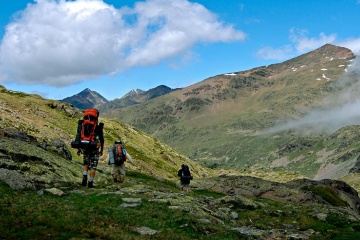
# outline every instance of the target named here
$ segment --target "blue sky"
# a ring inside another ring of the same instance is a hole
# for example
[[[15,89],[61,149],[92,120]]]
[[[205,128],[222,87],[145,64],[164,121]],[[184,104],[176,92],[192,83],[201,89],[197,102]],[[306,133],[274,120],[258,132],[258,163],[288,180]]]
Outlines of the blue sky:
[[[29,93],[35,93],[50,99],[61,99],[78,93],[87,88],[98,92],[109,100],[121,97],[131,90],[137,88],[145,90],[161,85],[166,85],[172,88],[185,87],[215,75],[245,70],[256,67],[284,61],[315,49],[327,43],[347,47],[358,55],[360,51],[360,0],[348,0],[344,1],[332,0],[229,0],[225,1],[213,0],[188,1],[184,0],[154,0],[140,1],[118,0],[15,0],[17,1],[0,1],[0,84],[9,89]]]

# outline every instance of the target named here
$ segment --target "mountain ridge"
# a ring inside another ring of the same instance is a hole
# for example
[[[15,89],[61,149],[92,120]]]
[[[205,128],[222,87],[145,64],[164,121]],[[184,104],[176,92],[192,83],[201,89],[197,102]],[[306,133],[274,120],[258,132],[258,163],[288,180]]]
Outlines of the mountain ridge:
[[[167,94],[177,90],[179,89],[172,89],[169,87],[164,85],[160,85],[158,86],[150,89],[146,91],[140,90],[132,90],[119,99],[115,99],[104,104],[98,105],[97,108],[102,112],[111,111],[109,110],[117,109],[139,104],[145,103],[150,100]]]
[[[109,102],[107,99],[95,91],[90,90],[92,89],[87,88],[85,89],[79,93],[69,97],[67,97],[59,101],[69,103],[75,106],[80,109],[85,109],[90,108]]]
[[[341,142],[331,143],[333,149],[326,148],[325,142],[335,140],[320,135],[316,135],[314,130],[305,130],[311,135],[299,135],[296,129],[284,129],[278,132],[271,133],[267,130],[286,123],[289,119],[294,121],[303,117],[311,110],[321,107],[323,98],[341,93],[345,86],[337,83],[337,79],[346,77],[348,84],[355,84],[357,73],[347,72],[356,56],[348,49],[328,44],[318,49],[281,63],[267,66],[263,66],[231,74],[223,74],[214,76],[192,85],[138,105],[104,112],[107,117],[114,118],[136,127],[158,138],[171,146],[175,147],[195,161],[205,166],[213,168],[260,169],[279,169],[297,172],[311,178],[318,178],[322,169],[330,167],[334,161],[344,162],[343,166],[338,169],[344,173],[339,175],[333,173],[332,177],[341,177],[346,175],[355,162],[358,156],[356,143],[349,144],[347,149],[341,148]],[[354,135],[360,130],[355,125],[351,130]],[[345,128],[340,130],[334,135],[343,135],[341,131],[349,131]],[[326,153],[338,149],[326,158]],[[315,168],[310,165],[319,160]]]
[[[108,100],[95,91],[88,88],[85,89],[79,93],[61,100],[59,101],[69,103],[80,109],[96,108],[102,112],[108,110],[126,107],[132,105],[143,103],[154,98],[167,94],[173,91],[179,90],[181,88],[172,89],[164,85],[160,85],[156,87],[146,91],[139,89],[134,89],[130,91],[120,98],[116,98],[113,100]]]

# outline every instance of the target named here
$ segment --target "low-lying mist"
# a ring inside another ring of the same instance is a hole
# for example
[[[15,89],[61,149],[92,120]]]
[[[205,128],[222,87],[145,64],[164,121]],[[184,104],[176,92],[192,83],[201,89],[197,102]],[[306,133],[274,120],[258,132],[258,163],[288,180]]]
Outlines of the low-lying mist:
[[[335,93],[323,99],[319,107],[306,114],[298,120],[289,120],[282,124],[277,125],[267,131],[267,133],[274,133],[289,130],[294,130],[299,133],[318,133],[323,132],[328,133],[332,133],[343,127],[351,125],[360,125],[360,59],[354,59],[343,74],[338,81],[334,82],[333,88],[336,89]]]

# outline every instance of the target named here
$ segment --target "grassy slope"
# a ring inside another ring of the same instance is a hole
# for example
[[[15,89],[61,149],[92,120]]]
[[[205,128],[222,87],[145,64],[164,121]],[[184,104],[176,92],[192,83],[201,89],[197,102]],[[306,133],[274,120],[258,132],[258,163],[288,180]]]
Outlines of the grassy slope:
[[[344,68],[339,65],[349,65],[349,59],[343,59],[344,55],[351,58],[351,53],[345,49],[327,46],[319,50],[282,63],[240,72],[235,76],[218,75],[186,88],[149,101],[144,104],[105,113],[113,118],[118,118],[156,137],[179,150],[201,164],[210,167],[219,167],[245,169],[251,168],[258,169],[266,169],[295,171],[311,178],[316,177],[332,161],[347,161],[344,172],[349,169],[357,156],[358,143],[354,142],[344,148],[340,147],[341,143],[323,134],[306,134],[312,133],[314,129],[304,129],[300,135],[295,131],[280,131],[266,135],[266,130],[275,126],[283,124],[290,120],[298,120],[312,110],[324,105],[323,99],[329,96],[333,96],[341,92],[344,86],[338,85],[336,81],[344,77]],[[336,150],[326,159],[323,153],[327,153]],[[349,83],[357,79],[349,77]],[[324,73],[328,79],[323,78]],[[347,154],[347,158],[341,157]],[[353,131],[358,132],[358,128]]]
[[[114,189],[99,188],[95,190],[71,191],[61,197],[50,194],[45,191],[43,195],[34,191],[14,191],[0,182],[0,208],[0,228],[2,239],[102,239],[254,239],[248,235],[248,229],[259,232],[265,237],[273,236],[282,239],[292,234],[296,236],[311,236],[311,239],[355,239],[359,237],[360,225],[356,222],[349,223],[346,217],[335,212],[330,212],[326,217],[326,221],[319,220],[317,216],[318,211],[309,205],[287,204],[265,199],[253,199],[257,204],[263,206],[258,208],[232,203],[231,210],[239,213],[239,218],[235,220],[223,220],[222,224],[203,222],[188,211],[171,210],[166,203],[152,201],[153,190],[142,192],[129,192],[121,195],[116,193]],[[120,188],[125,189],[146,184],[147,188],[161,189],[162,192],[181,197],[181,195],[172,183],[162,182],[142,174],[130,172],[126,181]],[[203,203],[221,198],[223,195],[205,191],[194,190],[189,197],[194,201],[203,201]],[[124,208],[119,205],[125,203],[124,198],[141,198],[141,206]],[[153,236],[141,235],[134,229],[144,226],[157,230],[157,234]],[[218,206],[227,208],[230,203],[224,202]],[[244,229],[241,234],[232,228]]]
[[[44,99],[36,95],[31,95],[0,88],[0,109],[1,113],[0,128],[11,127],[24,131],[31,135],[36,137],[40,141],[46,141],[50,142],[52,138],[62,139],[70,147],[70,142],[74,139],[76,132],[77,122],[81,115],[76,115],[76,110],[70,106],[56,101]],[[103,118],[99,118],[105,125],[104,129],[105,137],[105,154],[107,148],[112,145],[115,140],[121,137],[125,143],[126,148],[135,161],[135,165],[127,164],[130,169],[134,169],[154,176],[160,179],[177,179],[177,171],[182,163],[188,164],[191,168],[196,177],[214,176],[213,172],[193,162],[181,154],[176,150],[160,142],[156,139],[134,128],[115,120]],[[70,149],[75,160],[81,162],[80,157],[76,155],[74,149]],[[101,159],[102,164],[106,164],[107,153]],[[75,114],[73,117],[65,115],[65,110],[69,113]]]

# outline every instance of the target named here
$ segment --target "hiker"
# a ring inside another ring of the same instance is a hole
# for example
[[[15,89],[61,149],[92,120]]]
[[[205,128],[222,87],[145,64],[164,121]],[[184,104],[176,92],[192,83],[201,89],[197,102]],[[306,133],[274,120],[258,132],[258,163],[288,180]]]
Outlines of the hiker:
[[[180,182],[181,190],[183,190],[185,189],[188,194],[190,190],[190,181],[194,178],[191,175],[190,171],[188,166],[182,163],[181,168],[178,172],[178,176],[180,177]]]
[[[111,174],[112,174],[114,183],[121,183],[124,181],[125,177],[125,161],[128,160],[133,164],[134,164],[134,162],[130,155],[127,152],[123,145],[121,140],[116,140],[113,146],[108,148],[108,153],[109,164],[112,165],[112,169]],[[118,173],[120,175],[119,180],[117,177]]]
[[[74,142],[72,142],[72,147],[77,149],[77,155],[83,154],[83,173],[82,186],[88,186],[88,188],[94,188],[94,179],[99,159],[99,157],[103,155],[104,141],[103,127],[104,123],[98,123],[99,112],[96,108],[85,109],[84,118],[78,122],[78,129],[76,138]],[[88,182],[88,172],[90,169],[90,177]]]

